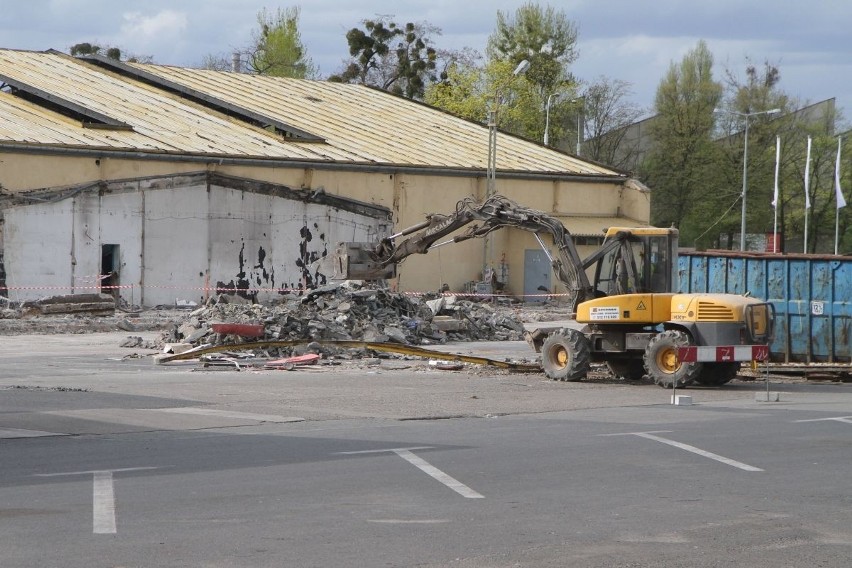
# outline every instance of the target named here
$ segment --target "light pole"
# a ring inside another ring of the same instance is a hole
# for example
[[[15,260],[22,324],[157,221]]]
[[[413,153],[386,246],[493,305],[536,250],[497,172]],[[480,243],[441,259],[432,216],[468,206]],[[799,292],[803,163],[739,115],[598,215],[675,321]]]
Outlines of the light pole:
[[[581,147],[581,133],[582,135],[581,119],[585,112],[585,96],[583,96],[570,101],[575,103],[580,102],[581,103],[580,107],[577,112],[577,133],[576,152],[576,156],[580,157]]]
[[[488,156],[486,178],[487,178],[486,199],[490,198],[496,194],[496,168],[497,146],[497,124],[498,112],[501,102],[501,89],[499,84],[495,91],[495,96],[491,106],[488,112],[487,125],[489,130],[488,147]],[[485,279],[489,261],[492,255],[492,246],[491,235],[487,233],[485,240],[483,270],[483,279]],[[513,78],[523,74],[530,68],[530,62],[526,59],[521,61],[513,71]]]
[[[543,145],[548,146],[549,144],[549,117],[550,113],[551,103],[553,99],[557,99],[563,95],[563,93],[553,93],[548,96],[546,103],[546,120],[543,141]]]
[[[497,118],[499,107],[501,103],[501,90],[498,86],[496,90],[494,99],[488,113],[489,142],[488,155],[487,186],[487,197],[490,197],[496,193],[495,185],[496,179],[497,128]],[[528,60],[522,60],[518,65],[513,72],[513,77],[523,74],[529,69],[530,64]]]
[[[743,113],[729,110],[715,109],[714,113],[725,113],[741,117],[745,120],[744,139],[743,161],[742,190],[741,196],[742,204],[741,221],[740,250],[745,252],[746,248],[746,216],[747,206],[746,202],[747,196],[747,180],[748,146],[749,120],[752,116],[764,115],[762,114],[771,115],[780,113],[782,109],[777,108],[769,110],[747,113]]]

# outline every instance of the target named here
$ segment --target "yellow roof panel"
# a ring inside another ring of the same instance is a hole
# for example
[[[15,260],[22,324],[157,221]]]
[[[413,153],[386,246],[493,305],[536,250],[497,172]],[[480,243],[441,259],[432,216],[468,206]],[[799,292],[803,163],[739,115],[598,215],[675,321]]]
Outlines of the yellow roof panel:
[[[124,64],[115,71],[145,72],[154,78],[155,85],[57,52],[32,52],[0,49],[0,78],[44,97],[129,125],[133,130],[83,128],[79,122],[31,99],[30,103],[7,92],[0,95],[0,143],[18,143],[219,156],[481,170],[487,169],[488,130],[485,126],[455,117],[424,104],[360,85],[270,77],[145,64]],[[500,171],[624,177],[618,172],[501,132],[497,144],[497,164]],[[319,139],[310,141],[289,138],[241,117],[245,113],[268,117]],[[227,112],[164,86],[162,80],[224,103],[240,112]]]

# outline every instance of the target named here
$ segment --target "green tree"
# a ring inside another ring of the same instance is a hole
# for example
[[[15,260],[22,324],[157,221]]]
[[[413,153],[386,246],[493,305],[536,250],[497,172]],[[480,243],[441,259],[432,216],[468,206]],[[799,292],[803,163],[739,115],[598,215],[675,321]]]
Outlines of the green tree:
[[[352,82],[374,86],[410,98],[421,99],[427,86],[437,80],[438,51],[432,46],[430,34],[441,34],[439,29],[427,23],[407,23],[403,27],[390,20],[390,16],[383,16],[377,19],[362,21],[364,29],[352,28],[346,34],[351,59],[342,71],[329,77],[329,81]]]
[[[586,88],[584,96],[575,100],[574,112],[578,126],[572,136],[579,134],[582,141],[582,157],[603,163],[615,168],[623,168],[635,162],[640,148],[625,141],[628,126],[632,124],[643,114],[643,110],[630,102],[628,98],[632,93],[628,82],[602,76]],[[573,120],[567,124],[574,125]]]
[[[713,111],[721,98],[723,86],[712,78],[713,57],[704,42],[700,41],[696,47],[684,56],[679,66],[673,62],[658,88],[655,99],[655,109],[658,114],[650,129],[654,144],[643,167],[642,177],[652,189],[652,223],[662,226],[680,227],[685,243],[692,243],[718,216],[717,212],[723,204],[736,199],[735,192],[719,187],[715,173],[717,147],[712,143]]]
[[[302,42],[298,26],[300,8],[295,6],[271,12],[265,8],[259,12],[257,17],[259,28],[254,34],[253,46],[249,49],[248,66],[250,72],[263,75],[298,78],[313,78],[317,71]]]
[[[475,59],[465,61],[454,61],[446,68],[443,81],[432,83],[425,89],[424,102],[444,110],[456,116],[478,122],[483,122],[487,114],[488,104],[488,87],[484,69]]]
[[[97,55],[103,55],[111,59],[118,61],[123,60],[124,55],[121,49],[114,46],[104,47],[87,42],[83,42],[72,45],[69,49],[70,55],[74,56]],[[154,57],[146,55],[130,55],[125,59],[130,62],[151,63]]]
[[[787,96],[778,88],[781,76],[777,66],[765,63],[762,69],[747,61],[745,81],[741,81],[730,69],[725,71],[726,83],[724,100],[720,102],[717,123],[722,135],[717,144],[723,152],[717,172],[725,177],[727,187],[735,188],[741,197],[746,120],[748,123],[747,204],[746,233],[771,233],[774,225],[774,209],[766,206],[773,200],[776,139],[785,129],[789,131],[790,119],[782,118],[788,110]],[[739,235],[742,216],[740,207],[725,223],[720,223],[720,227],[729,235],[728,242],[733,242],[735,234]],[[783,159],[789,161],[789,153],[782,153]],[[775,109],[780,110],[777,114],[765,113]]]
[[[496,29],[488,39],[487,54],[490,60],[506,60],[515,66],[525,59],[531,63],[525,78],[536,87],[539,96],[542,100],[564,88],[565,84],[572,85],[576,82],[568,69],[578,56],[576,45],[578,34],[577,25],[569,19],[564,11],[558,11],[550,6],[543,8],[536,3],[529,2],[519,7],[513,15],[498,10]]]

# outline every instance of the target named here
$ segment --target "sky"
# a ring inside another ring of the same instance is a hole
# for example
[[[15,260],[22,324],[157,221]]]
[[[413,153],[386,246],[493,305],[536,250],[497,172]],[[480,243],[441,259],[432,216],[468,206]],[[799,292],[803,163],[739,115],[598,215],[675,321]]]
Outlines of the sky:
[[[671,64],[678,62],[703,39],[715,57],[714,74],[720,80],[728,69],[742,79],[749,61],[761,67],[766,60],[780,68],[782,90],[803,104],[834,98],[847,117],[852,116],[852,0],[543,0],[538,3],[560,9],[577,25],[579,57],[570,70],[577,77],[591,83],[602,76],[630,83],[631,101],[640,108],[651,110],[656,89]],[[152,56],[155,63],[182,66],[199,66],[205,55],[224,55],[248,46],[257,27],[257,13],[264,8],[301,6],[300,30],[309,55],[324,77],[340,70],[349,53],[344,33],[365,19],[388,14],[395,22],[427,22],[441,29],[442,34],[433,38],[436,47],[450,49],[470,47],[484,53],[487,40],[495,28],[497,11],[512,15],[525,0],[304,0],[279,3],[263,0],[0,0],[0,48],[42,51],[51,48],[67,52],[72,44],[87,42],[119,47],[127,54]]]

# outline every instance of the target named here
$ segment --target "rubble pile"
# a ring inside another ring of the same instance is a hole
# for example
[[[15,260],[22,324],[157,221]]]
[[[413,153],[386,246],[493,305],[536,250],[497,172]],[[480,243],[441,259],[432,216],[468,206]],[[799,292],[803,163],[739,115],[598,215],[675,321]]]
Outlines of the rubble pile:
[[[252,340],[278,340],[391,342],[412,345],[426,345],[451,341],[494,340],[519,340],[523,338],[523,324],[514,317],[489,305],[448,296],[415,298],[381,289],[363,288],[359,281],[347,281],[315,289],[302,296],[284,296],[280,302],[272,306],[233,302],[233,297],[223,296],[188,314],[182,322],[177,322],[162,337],[164,343],[182,342],[196,344],[227,344],[245,341],[237,335],[217,333],[214,324],[263,324],[263,336]]]

